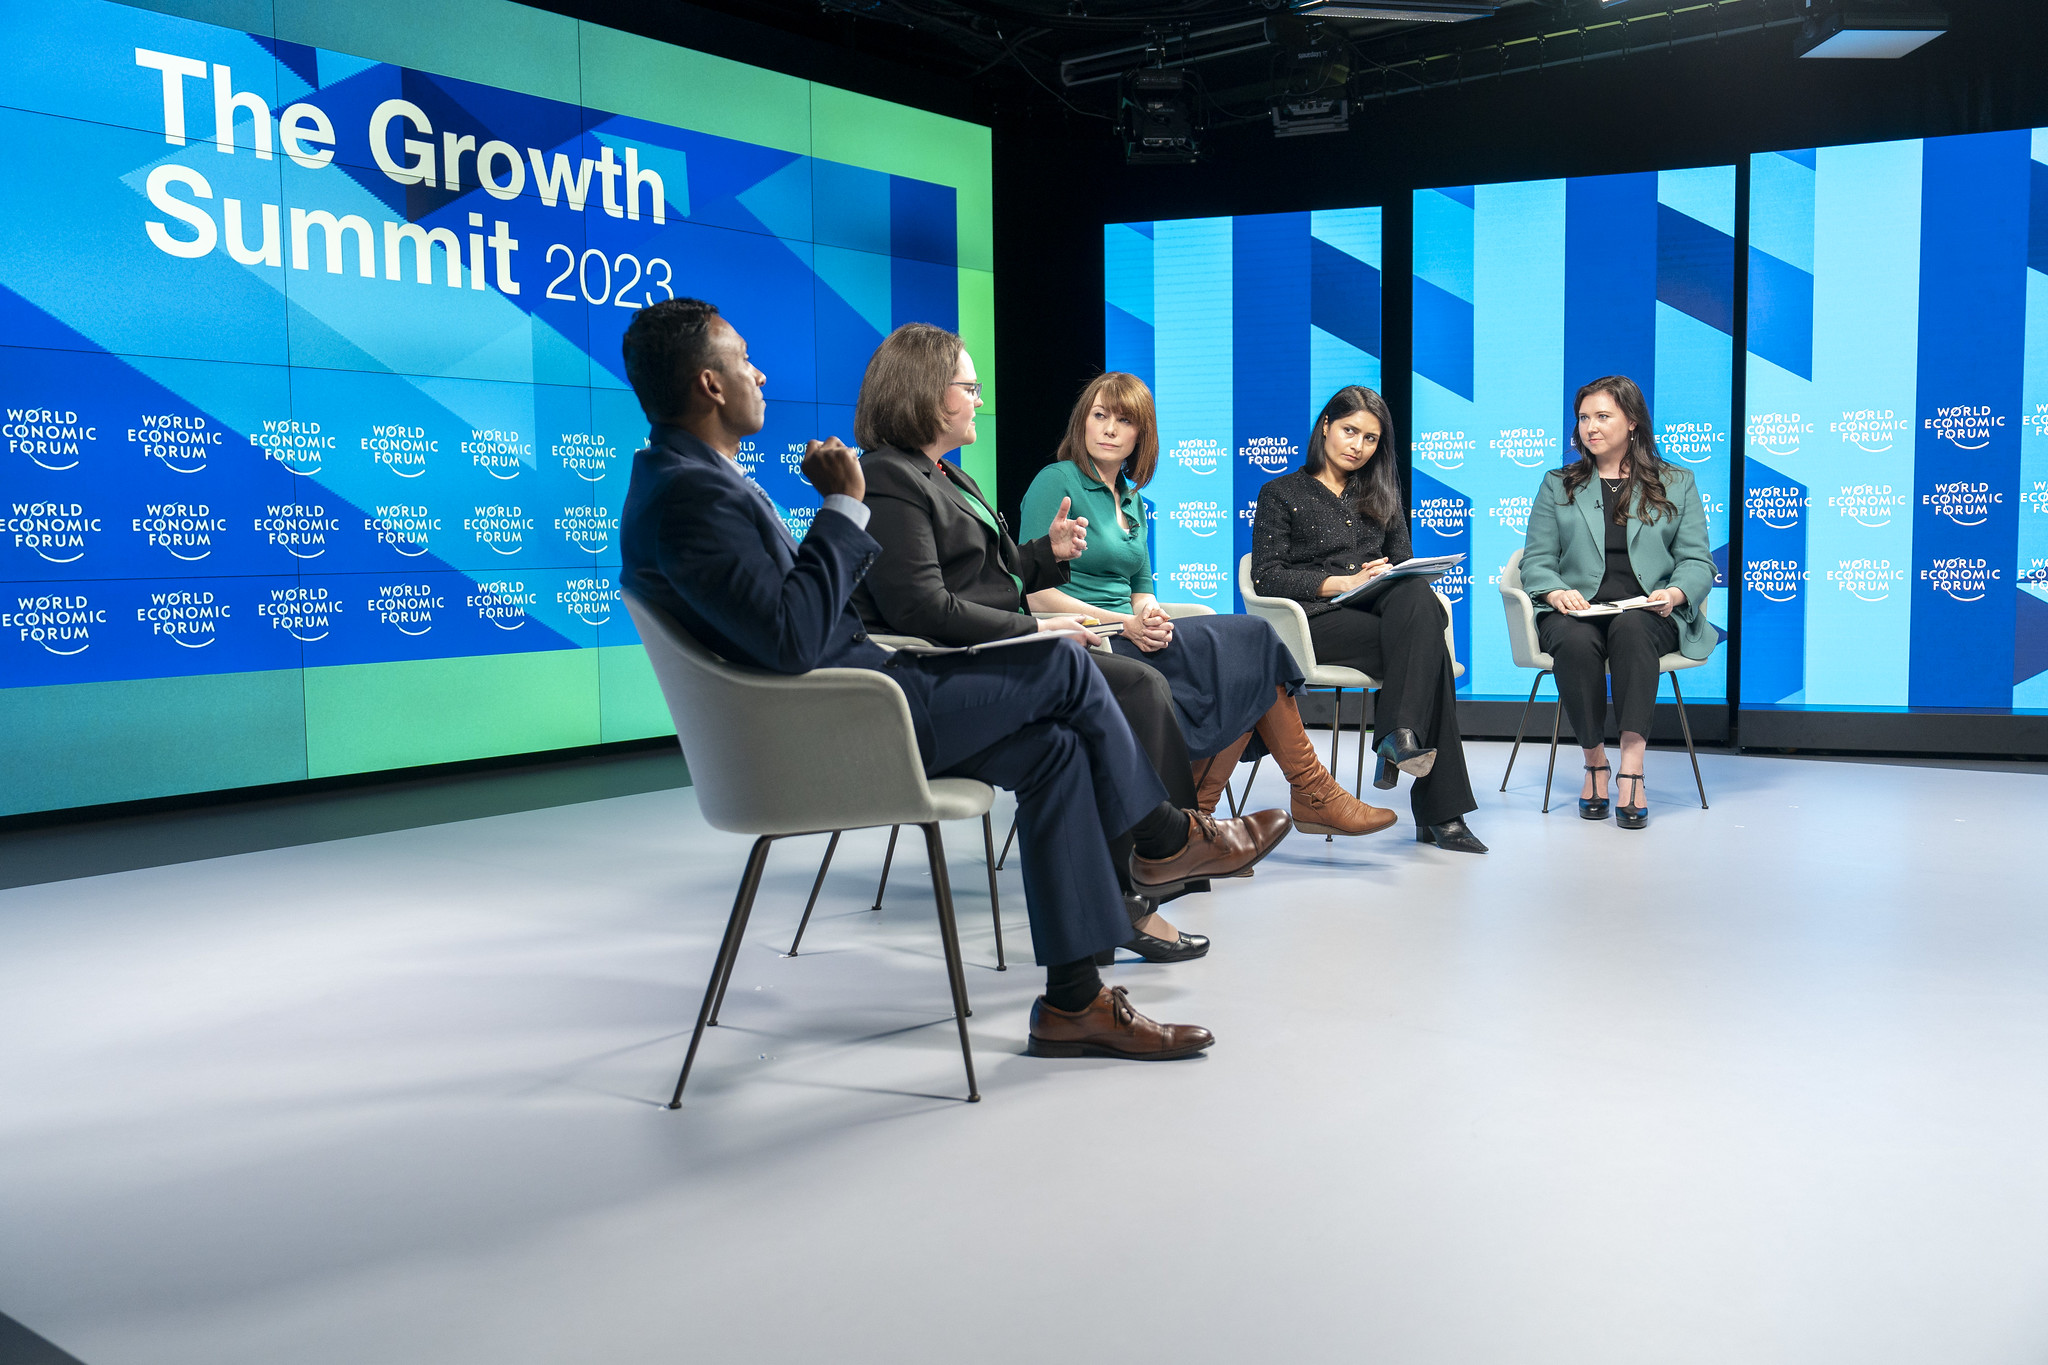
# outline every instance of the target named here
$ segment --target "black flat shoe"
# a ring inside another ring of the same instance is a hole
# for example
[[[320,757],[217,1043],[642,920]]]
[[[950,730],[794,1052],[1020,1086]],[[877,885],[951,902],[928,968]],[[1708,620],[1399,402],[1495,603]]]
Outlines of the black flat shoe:
[[[1168,941],[1143,932],[1138,932],[1133,939],[1121,946],[1148,963],[1174,963],[1192,960],[1205,956],[1210,947],[1210,940],[1205,936],[1181,933],[1177,941]]]
[[[1648,822],[1648,809],[1646,805],[1627,806],[1617,805],[1615,809],[1617,825],[1622,829],[1639,830],[1645,828]],[[1638,801],[1642,799],[1643,774],[1628,774],[1624,773],[1617,776],[1617,782],[1636,781],[1638,785]]]
[[[1397,770],[1419,779],[1427,776],[1433,768],[1436,755],[1435,749],[1421,747],[1412,729],[1401,728],[1392,731],[1381,740],[1376,748],[1377,759],[1375,768],[1374,787],[1384,790],[1393,789],[1398,781]]]
[[[1609,812],[1609,799],[1604,797],[1582,798],[1578,799],[1578,809],[1583,819],[1596,821],[1604,820]],[[1585,765],[1585,772],[1590,773],[1612,771],[1607,764],[1597,766]]]
[[[1488,848],[1472,834],[1461,816],[1436,825],[1417,825],[1417,842],[1430,843],[1447,851],[1481,854],[1488,852]]]

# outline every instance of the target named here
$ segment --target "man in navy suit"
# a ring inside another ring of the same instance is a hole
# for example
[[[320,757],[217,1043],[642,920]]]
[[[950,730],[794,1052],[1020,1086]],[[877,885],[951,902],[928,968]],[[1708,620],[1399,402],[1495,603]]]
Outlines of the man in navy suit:
[[[976,778],[1017,793],[1023,873],[1036,953],[1048,970],[1047,990],[1032,1009],[1029,1050],[1035,1055],[1165,1059],[1193,1055],[1214,1041],[1205,1028],[1155,1023],[1101,983],[1096,956],[1130,938],[1130,924],[1109,854],[1109,841],[1128,832],[1136,838],[1132,881],[1160,893],[1193,879],[1231,875],[1259,861],[1290,829],[1283,811],[1224,822],[1175,808],[1078,640],[1056,636],[975,656],[898,660],[867,637],[849,597],[881,549],[867,533],[860,462],[837,439],[809,442],[802,469],[824,503],[799,545],[764,494],[737,466],[738,445],[764,425],[766,377],[751,364],[742,338],[710,303],[674,298],[637,313],[622,342],[628,377],[653,427],[649,447],[636,455],[621,524],[624,587],[727,660],[790,675],[825,666],[883,669],[904,691],[928,774]]]

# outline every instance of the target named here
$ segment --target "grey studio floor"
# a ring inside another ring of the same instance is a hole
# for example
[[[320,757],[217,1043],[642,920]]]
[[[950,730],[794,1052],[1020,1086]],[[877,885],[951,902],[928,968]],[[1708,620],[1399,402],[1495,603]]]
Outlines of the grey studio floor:
[[[1493,1362],[1981,1365],[2048,1361],[2048,897],[2042,896],[2044,784],[2038,771],[1703,755],[1712,810],[1693,806],[1683,752],[1652,753],[1653,827],[1638,835],[1539,810],[1542,751],[1497,795],[1506,745],[1475,744],[1484,860],[1417,847],[1408,820],[1362,841],[1293,836],[1250,878],[1171,909],[1217,945],[1205,962],[1113,969],[1145,1010],[1214,1028],[1214,1052],[1177,1065],[1043,1061],[1022,1056],[1033,971],[1015,864],[1001,876],[1013,969],[997,974],[975,827],[948,827],[984,1102],[966,1106],[926,875],[901,859],[881,914],[869,912],[885,834],[847,836],[801,957],[782,957],[824,840],[786,844],[772,863],[721,1028],[711,1032],[683,1111],[663,1108],[747,843],[709,830],[683,787],[30,885],[0,893],[0,1310],[88,1365],[523,1365],[527,1362]],[[1285,799],[1268,764],[1259,803]]]

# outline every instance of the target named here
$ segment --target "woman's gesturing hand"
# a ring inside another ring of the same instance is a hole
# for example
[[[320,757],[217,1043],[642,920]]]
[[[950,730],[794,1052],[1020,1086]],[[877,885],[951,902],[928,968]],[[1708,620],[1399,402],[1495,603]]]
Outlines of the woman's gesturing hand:
[[[1546,595],[1545,600],[1553,609],[1566,612],[1586,610],[1590,604],[1582,594],[1575,590],[1567,588],[1551,592]]]
[[[1071,498],[1063,498],[1058,510],[1051,522],[1048,536],[1055,559],[1069,561],[1080,558],[1087,550],[1087,521],[1085,517],[1069,518],[1068,514],[1071,507]]]

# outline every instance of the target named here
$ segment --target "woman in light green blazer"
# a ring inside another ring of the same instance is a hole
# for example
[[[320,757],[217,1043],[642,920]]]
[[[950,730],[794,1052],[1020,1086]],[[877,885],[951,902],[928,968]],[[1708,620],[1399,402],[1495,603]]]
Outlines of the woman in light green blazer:
[[[1617,824],[1639,830],[1648,823],[1641,767],[1657,693],[1659,657],[1674,650],[1692,658],[1706,659],[1718,636],[1702,611],[1716,578],[1702,505],[1691,472],[1661,461],[1642,390],[1625,376],[1608,376],[1581,387],[1574,402],[1577,416],[1572,442],[1580,460],[1545,476],[1530,512],[1521,570],[1523,586],[1536,603],[1540,644],[1554,658],[1559,697],[1585,755],[1586,776],[1578,806],[1584,819],[1600,820],[1609,813],[1602,775],[1610,771],[1603,742],[1609,674],[1621,744],[1620,796],[1634,801],[1616,806]],[[1599,603],[1643,603],[1611,614],[1578,615]]]

